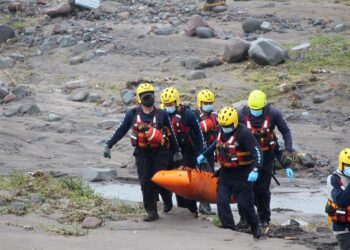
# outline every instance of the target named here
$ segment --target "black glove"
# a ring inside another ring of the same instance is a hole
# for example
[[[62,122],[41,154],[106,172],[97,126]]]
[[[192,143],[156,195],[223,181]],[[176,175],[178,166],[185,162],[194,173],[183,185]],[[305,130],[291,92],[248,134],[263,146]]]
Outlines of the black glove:
[[[175,153],[173,157],[173,162],[178,163],[176,162],[180,162],[184,159],[183,158],[181,151],[179,151]]]

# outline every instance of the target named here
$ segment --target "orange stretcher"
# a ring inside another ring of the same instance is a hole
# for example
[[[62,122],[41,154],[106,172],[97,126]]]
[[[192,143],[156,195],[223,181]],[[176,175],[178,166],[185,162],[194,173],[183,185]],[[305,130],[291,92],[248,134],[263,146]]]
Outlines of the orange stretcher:
[[[216,203],[217,177],[213,177],[212,173],[195,169],[190,169],[186,169],[164,170],[158,172],[152,177],[152,181],[156,184],[162,187],[183,197],[201,202]],[[234,203],[234,199],[232,195],[231,199],[231,203]]]

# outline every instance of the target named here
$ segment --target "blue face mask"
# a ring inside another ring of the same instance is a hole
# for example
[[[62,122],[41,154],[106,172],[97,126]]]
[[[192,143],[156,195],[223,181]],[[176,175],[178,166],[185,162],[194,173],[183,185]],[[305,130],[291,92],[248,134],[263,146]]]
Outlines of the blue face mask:
[[[345,176],[350,177],[350,166],[348,167],[344,167],[344,168],[343,172]]]
[[[203,104],[202,107],[203,112],[208,113],[212,111],[213,109],[213,105],[211,104]]]
[[[233,127],[227,127],[229,128],[222,127],[223,132],[226,133],[231,133],[233,131]]]
[[[168,106],[170,107],[165,107],[166,112],[170,114],[174,113],[176,111],[176,107],[172,106]]]
[[[262,115],[263,114],[263,110],[262,109],[260,110],[254,110],[250,109],[250,113],[255,117],[258,117]]]

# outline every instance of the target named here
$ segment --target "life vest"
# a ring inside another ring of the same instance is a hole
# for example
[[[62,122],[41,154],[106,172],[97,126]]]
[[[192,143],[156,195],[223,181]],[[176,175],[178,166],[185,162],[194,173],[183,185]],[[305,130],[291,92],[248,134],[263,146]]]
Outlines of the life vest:
[[[226,168],[235,168],[239,166],[244,166],[252,164],[253,162],[251,155],[251,153],[247,151],[241,151],[238,143],[236,142],[234,133],[226,142],[222,141],[221,137],[221,133],[220,131],[217,138],[216,149],[216,154],[217,162],[221,164],[221,166],[225,167]]]
[[[260,128],[256,128],[252,126],[250,119],[249,110],[248,108],[244,108],[244,118],[246,127],[250,130],[257,140],[260,145],[260,146],[264,152],[270,151],[274,151],[276,147],[277,143],[277,138],[274,132],[275,131],[271,131],[270,126],[271,126],[270,121],[270,116],[268,111],[268,107],[264,109],[264,122],[263,122],[261,127]]]
[[[191,131],[190,127],[186,126],[183,120],[184,112],[185,108],[181,106],[180,111],[181,112],[176,113],[171,119],[171,124],[174,131],[174,133],[179,144],[179,145],[183,145],[190,142],[191,138],[190,137],[190,131]]]
[[[152,123],[143,122],[141,118],[140,111],[136,113],[136,109],[135,111],[136,115],[133,122],[132,131],[130,135],[131,143],[133,146],[138,147],[143,149],[148,148],[157,148],[161,146],[165,146],[168,147],[169,143],[170,132],[168,128],[164,127],[159,129],[157,122],[157,110],[155,110],[155,115],[154,115]]]
[[[218,129],[217,114],[213,112],[211,112],[208,116],[208,114],[197,111],[199,113],[200,119],[200,126],[203,133],[204,138],[207,145],[209,145],[213,142],[214,142],[217,137],[218,133]]]
[[[327,183],[328,199],[326,205],[325,211],[328,215],[328,223],[329,225],[332,221],[333,222],[341,224],[349,224],[350,226],[350,203],[348,206],[344,207],[340,207],[334,203],[331,196],[331,192],[333,188],[331,184],[331,177],[334,175],[330,175],[327,179]],[[335,172],[335,173],[339,178],[339,185],[342,190],[345,190],[346,186],[350,184],[350,178],[348,178]]]

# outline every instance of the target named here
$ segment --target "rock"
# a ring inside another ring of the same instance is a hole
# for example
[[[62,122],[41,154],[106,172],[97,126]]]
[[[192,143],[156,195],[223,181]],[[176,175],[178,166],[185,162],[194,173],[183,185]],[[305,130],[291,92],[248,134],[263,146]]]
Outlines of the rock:
[[[157,26],[154,32],[157,35],[169,35],[174,34],[175,30],[173,26],[174,25],[169,24],[165,24],[163,25],[157,25]]]
[[[62,36],[58,39],[59,47],[71,47],[77,44],[77,40],[74,37],[67,35],[63,36]]]
[[[188,73],[187,78],[190,80],[195,80],[202,79],[206,78],[206,74],[205,71],[201,70],[194,70],[196,71],[192,71]]]
[[[184,66],[188,69],[194,70],[201,69],[202,67],[202,62],[200,58],[190,56],[189,58],[188,56],[184,62]]]
[[[10,208],[12,210],[26,210],[27,206],[28,205],[22,202],[12,202]]]
[[[248,51],[250,47],[250,43],[242,39],[238,38],[234,38],[227,43],[226,42],[223,58],[224,61],[229,62],[238,62],[243,60],[247,58],[248,56]]]
[[[265,31],[263,32],[268,32],[272,30],[272,26],[270,22],[264,21],[260,26],[260,30]]]
[[[82,223],[82,228],[87,229],[95,229],[101,226],[102,224],[102,220],[98,218],[94,217],[86,217]]]
[[[94,56],[97,57],[103,56],[106,55],[106,51],[105,51],[101,49],[98,49],[94,51]]]
[[[130,15],[129,12],[128,12],[124,11],[126,12],[121,12],[117,14],[117,17],[122,20],[127,20],[128,19]]]
[[[193,15],[195,16],[190,17],[186,25],[185,26],[184,31],[185,29],[185,35],[190,37],[191,36],[195,35],[196,29],[198,27],[209,27],[209,25],[204,21],[202,17],[198,15]]]
[[[99,168],[87,167],[83,172],[83,177],[82,177],[84,181],[92,182],[101,181],[110,181],[116,178],[117,178],[117,172],[115,169],[103,168]]]
[[[7,7],[10,12],[15,12],[13,13],[17,12],[22,11],[22,7],[21,2],[17,2],[13,1],[14,2],[10,2]]]
[[[207,67],[212,67],[219,66],[223,64],[223,62],[220,58],[216,57],[208,59],[206,63],[204,63],[204,66]]]
[[[328,234],[332,233],[332,231],[329,227],[325,227],[319,226],[321,227],[317,227],[316,230],[317,233],[323,233]]]
[[[57,43],[57,37],[55,36],[51,36],[47,38],[46,38],[42,44],[41,44],[40,48],[43,50],[49,50],[55,48]]]
[[[242,27],[243,31],[246,33],[252,33],[260,29],[261,25],[264,22],[260,20],[255,18],[248,18],[247,20],[243,22]]]
[[[328,98],[328,96],[326,95],[315,95],[313,98],[313,103],[318,104],[325,102]]]
[[[11,117],[17,115],[19,113],[18,108],[19,107],[12,107],[3,114],[5,117]]]
[[[62,3],[54,7],[46,9],[44,12],[49,16],[53,18],[59,16],[65,16],[71,13],[72,12],[72,8],[68,2],[66,3]]]
[[[216,6],[211,10],[216,13],[220,13],[226,11],[227,9],[227,7],[225,6]]]
[[[214,32],[212,28],[206,27],[197,27],[195,31],[195,35],[200,38],[212,38],[214,36]]]
[[[58,24],[57,24],[53,27],[52,32],[52,34],[55,35],[59,34],[63,34],[67,33],[67,32],[66,28],[65,28]]]
[[[343,24],[338,24],[334,27],[334,31],[337,32],[344,32],[346,30],[346,26]]]
[[[78,89],[76,88],[81,88],[88,87],[88,85],[86,81],[84,80],[72,80],[74,81],[70,81],[66,83],[65,83],[62,89],[63,92],[65,93],[69,93],[73,90]]]
[[[29,27],[25,27],[24,31],[25,35],[33,35],[31,34],[35,33],[36,29],[36,26],[27,26]]]
[[[21,105],[18,109],[18,112],[22,115],[26,115],[24,114],[31,115],[36,115],[40,113],[40,109],[37,104],[33,103],[29,103]]]
[[[296,46],[292,48],[292,51],[296,51],[308,49],[309,48],[311,44],[309,43],[303,43],[303,44]]]
[[[41,203],[45,201],[45,198],[42,196],[38,194],[32,194],[30,197],[30,201],[33,203],[37,203],[35,204]]]
[[[82,38],[84,42],[87,42],[92,40],[92,33],[91,32],[87,32],[83,34]]]
[[[243,108],[248,105],[247,102],[247,100],[242,100],[237,102],[236,102],[231,105],[231,107],[232,107],[238,111],[239,110]]]
[[[307,153],[306,154],[304,153],[300,153],[300,152],[296,154],[296,158],[300,164],[304,167],[309,168],[313,168],[315,166],[315,162],[311,154]]]
[[[19,53],[12,53],[9,57],[16,61],[23,62],[24,62],[24,58],[25,59],[24,55],[23,55]]]
[[[90,93],[88,97],[88,102],[96,102],[100,100],[101,98],[101,96],[96,93]]]
[[[84,52],[86,52],[89,48],[89,44],[88,44],[83,41],[79,41],[77,44],[70,48],[70,51],[74,57],[75,56],[81,54]]]
[[[250,48],[248,52],[249,56],[257,63],[263,65],[272,65],[274,66],[284,62],[287,56],[287,52],[281,45],[274,41],[270,39],[262,38],[258,38],[257,40],[252,42]]]
[[[11,91],[8,95],[3,98],[3,102],[6,103],[8,103],[16,99],[16,95],[14,95]]]
[[[48,120],[50,122],[52,122],[59,121],[63,119],[63,116],[53,113],[49,113],[47,121]]]
[[[16,95],[16,99],[19,100],[24,98],[29,95],[29,94],[28,90],[24,87],[22,86],[17,86],[19,87],[15,87],[12,91],[12,93]]]
[[[294,219],[295,218],[291,219],[287,219],[289,220],[287,222],[282,224],[282,226],[289,226],[304,227],[308,226],[308,223],[299,219]]]
[[[5,42],[9,39],[15,36],[15,32],[13,28],[7,25],[0,24],[0,43],[4,43]]]
[[[80,91],[79,91],[71,96],[70,97],[69,99],[72,101],[80,102],[85,101],[89,94],[90,93],[86,90],[82,90]]]
[[[279,72],[276,74],[276,78],[281,81],[287,78],[288,76],[288,74],[284,72]]]
[[[0,99],[2,99],[6,96],[7,96],[9,92],[6,88],[0,87]]]
[[[15,64],[17,62],[13,59],[9,57],[0,57],[0,69],[12,68]]]
[[[125,105],[129,105],[132,101],[135,94],[136,93],[132,90],[126,89],[121,92],[122,98],[122,100]]]
[[[106,130],[113,129],[111,128],[117,127],[115,126],[119,123],[118,122],[117,120],[104,120],[102,121],[97,124],[99,128]]]
[[[73,56],[75,57],[71,57],[69,60],[69,64],[71,65],[75,65],[78,64],[83,63],[84,59],[83,56]]]

